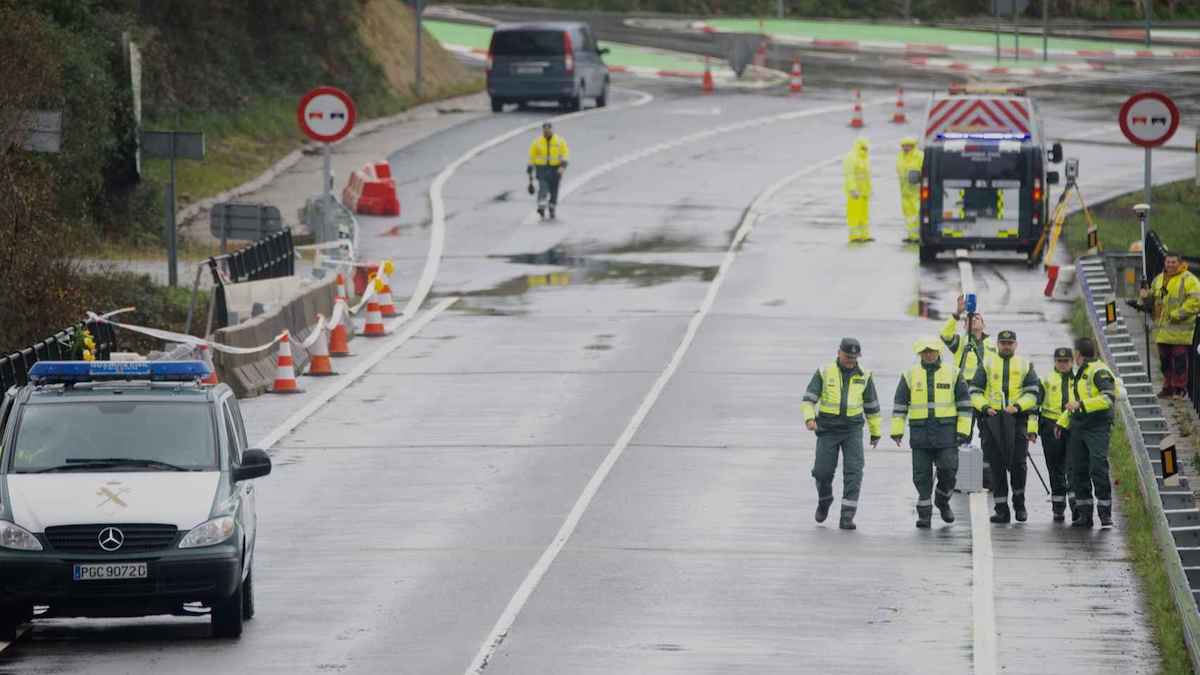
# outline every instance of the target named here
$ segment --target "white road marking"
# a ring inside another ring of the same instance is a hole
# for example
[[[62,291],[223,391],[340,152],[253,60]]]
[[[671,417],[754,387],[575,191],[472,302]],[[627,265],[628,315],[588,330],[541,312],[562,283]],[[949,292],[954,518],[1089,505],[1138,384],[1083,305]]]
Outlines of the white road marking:
[[[31,631],[32,627],[30,624],[24,624],[16,629],[15,638],[11,641],[0,641],[0,652],[4,651],[9,647],[16,643],[23,635]]]
[[[508,636],[517,617],[575,530],[583,515],[613,467],[629,444],[679,366],[695,337],[701,324],[710,311],[727,273],[741,245],[757,221],[765,212],[762,207],[780,190],[788,184],[804,176],[839,164],[843,159],[841,154],[835,157],[809,166],[781,179],[759,194],[744,213],[736,233],[698,310],[691,319],[680,343],[669,362],[644,398],[635,414],[591,478],[551,542],[529,572],[509,602],[466,671],[465,675],[477,675],[483,672],[498,648]],[[797,113],[788,113],[720,128],[729,131],[796,117]],[[713,133],[706,132],[685,137],[694,140],[708,137]],[[660,144],[663,149],[676,146],[678,142]],[[841,111],[845,106],[837,106],[824,112]],[[619,165],[631,160],[619,160],[612,165]],[[582,177],[575,185],[582,184],[587,178]],[[592,171],[602,173],[602,166]],[[650,153],[635,153],[640,157]],[[808,110],[807,114],[819,114]]]
[[[432,307],[410,324],[401,332],[387,339],[383,346],[357,364],[353,369],[342,376],[335,385],[327,387],[300,409],[264,437],[254,447],[266,450],[272,447],[285,436],[310,417],[323,405],[356,381],[372,368],[416,334],[441,313],[457,301],[458,297],[447,297]]]
[[[973,615],[973,671],[975,675],[993,675],[997,669],[996,624],[994,598],[994,576],[992,542],[990,536],[991,527],[988,512],[988,492],[972,492],[969,499],[972,533]]]

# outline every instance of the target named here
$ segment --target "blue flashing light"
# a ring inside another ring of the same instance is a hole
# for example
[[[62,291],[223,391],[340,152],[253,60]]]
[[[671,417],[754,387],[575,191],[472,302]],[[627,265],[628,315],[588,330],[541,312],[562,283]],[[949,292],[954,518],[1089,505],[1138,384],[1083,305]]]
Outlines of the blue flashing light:
[[[939,132],[936,137],[939,140],[964,140],[987,141],[1024,141],[1031,140],[1031,134],[1027,133],[987,132],[966,133],[952,132]]]
[[[33,365],[29,372],[30,380],[40,384],[51,383],[71,383],[95,381],[136,380],[188,382],[206,377],[210,372],[207,364],[201,361],[41,361]]]

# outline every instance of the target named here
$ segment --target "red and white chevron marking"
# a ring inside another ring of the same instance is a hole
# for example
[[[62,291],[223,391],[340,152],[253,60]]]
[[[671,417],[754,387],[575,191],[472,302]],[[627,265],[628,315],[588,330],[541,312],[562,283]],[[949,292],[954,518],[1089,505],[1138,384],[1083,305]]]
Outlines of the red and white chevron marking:
[[[1024,102],[1015,99],[962,97],[945,99],[935,102],[930,109],[925,135],[927,140],[943,132],[992,132],[1025,134],[1030,133],[1030,112]]]

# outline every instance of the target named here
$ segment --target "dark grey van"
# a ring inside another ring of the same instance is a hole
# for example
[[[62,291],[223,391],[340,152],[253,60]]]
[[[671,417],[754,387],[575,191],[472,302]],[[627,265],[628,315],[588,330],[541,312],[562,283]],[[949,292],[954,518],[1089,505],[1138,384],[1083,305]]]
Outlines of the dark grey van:
[[[507,103],[522,104],[533,101],[556,102],[569,111],[581,109],[584,98],[594,98],[598,107],[606,106],[610,74],[601,56],[609,50],[599,47],[588,25],[580,22],[539,22],[535,23],[501,24],[494,29],[487,58],[487,87],[493,111],[500,112]]]

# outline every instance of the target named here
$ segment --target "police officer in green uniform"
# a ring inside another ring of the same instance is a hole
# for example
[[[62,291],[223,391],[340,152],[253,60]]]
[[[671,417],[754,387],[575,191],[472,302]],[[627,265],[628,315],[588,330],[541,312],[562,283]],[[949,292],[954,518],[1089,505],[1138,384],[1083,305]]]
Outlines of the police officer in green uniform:
[[[1112,527],[1112,492],[1109,472],[1108,453],[1114,406],[1118,393],[1117,381],[1110,368],[1097,357],[1096,345],[1091,338],[1078,338],[1075,343],[1075,359],[1077,368],[1071,382],[1072,396],[1067,405],[1067,413],[1060,417],[1059,426],[1069,430],[1067,450],[1072,468],[1072,485],[1077,497],[1076,513],[1071,527],[1090,528],[1094,526],[1092,504],[1104,529]]]
[[[958,446],[968,441],[972,412],[967,388],[954,366],[941,362],[941,346],[935,338],[917,340],[913,350],[920,355],[920,362],[903,374],[895,392],[890,435],[899,447],[904,433],[905,419],[909,422],[913,480],[918,494],[916,527],[923,528],[931,527],[932,506],[937,505],[942,521],[950,523],[956,519],[949,502],[956,482],[958,463]],[[931,499],[934,495],[933,465],[937,470],[936,498]]]
[[[1027,520],[1025,493],[1027,470],[1028,443],[1031,437],[1036,438],[1037,418],[1029,413],[1036,411],[1039,381],[1031,363],[1016,355],[1017,339],[1013,330],[1001,330],[997,336],[997,353],[986,355],[980,368],[976,370],[970,389],[972,404],[978,413],[984,452],[990,466],[996,513],[989,519],[994,523],[1009,523],[1014,515],[1019,523]],[[1012,512],[1007,506],[1011,476]]]
[[[864,467],[863,430],[864,413],[869,429],[871,446],[875,448],[881,436],[880,406],[871,373],[857,365],[862,346],[855,338],[842,338],[836,360],[813,375],[803,399],[802,411],[807,429],[817,434],[817,445],[812,475],[816,482],[818,498],[815,520],[819,523],[825,521],[834,498],[832,484],[838,461],[839,449],[844,458],[843,491],[839,528],[850,530],[857,529],[853,521],[857,508]]]
[[[1062,522],[1065,518],[1064,513],[1069,502],[1074,513],[1075,497],[1069,486],[1069,459],[1067,455],[1068,433],[1058,426],[1059,419],[1065,411],[1070,400],[1073,375],[1073,349],[1064,347],[1054,349],[1054,366],[1051,372],[1041,379],[1039,387],[1038,425],[1050,484],[1053,518],[1054,522]]]

